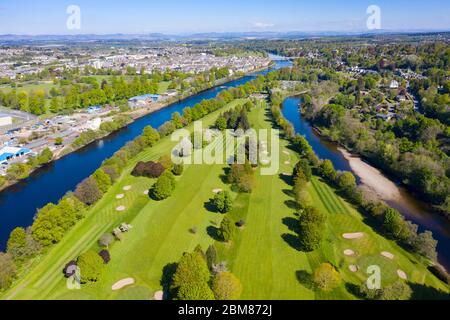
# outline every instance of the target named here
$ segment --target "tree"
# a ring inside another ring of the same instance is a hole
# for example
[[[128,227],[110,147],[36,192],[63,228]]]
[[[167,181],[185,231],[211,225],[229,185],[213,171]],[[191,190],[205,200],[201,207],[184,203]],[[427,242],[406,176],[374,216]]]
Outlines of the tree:
[[[303,173],[307,180],[308,181],[310,181],[312,176],[312,170],[308,160],[304,159],[300,159],[302,160],[299,160],[295,167],[293,172],[293,176],[295,177],[301,172]]]
[[[214,295],[217,300],[237,300],[240,298],[242,291],[242,285],[239,280],[236,276],[229,272],[222,272],[215,275],[212,282],[212,288]]]
[[[212,200],[212,203],[218,212],[223,213],[228,213],[232,208],[232,200],[230,195],[229,192],[225,191],[220,191],[222,192],[217,193]]]
[[[53,153],[49,148],[45,148],[37,158],[38,162],[38,165],[41,165],[49,163],[52,159],[53,157]]]
[[[172,173],[176,176],[181,176],[183,174],[184,168],[183,164],[174,164],[173,168],[172,169]]]
[[[11,253],[17,250],[23,249],[26,245],[27,243],[26,239],[27,235],[25,229],[18,227],[11,232],[7,244],[7,253]]]
[[[206,253],[206,260],[209,270],[212,270],[213,266],[217,263],[217,250],[215,246],[214,245],[210,245],[207,250]]]
[[[151,193],[154,199],[159,201],[167,198],[171,195],[175,188],[175,179],[172,173],[168,171],[165,172],[165,173],[161,175],[153,186],[151,190]]]
[[[112,184],[110,176],[105,173],[102,168],[100,168],[95,171],[92,177],[94,178],[97,183],[97,185],[99,189],[102,193],[106,193],[111,186]]]
[[[178,299],[185,300],[207,299],[210,300],[214,298],[214,295],[208,285],[211,275],[203,255],[200,251],[195,251],[191,253],[184,253],[178,264],[174,275],[172,279],[171,289],[174,291]]]
[[[89,177],[79,184],[76,189],[74,193],[75,195],[79,200],[87,205],[91,205],[97,202],[102,196],[102,194],[98,186],[96,181],[93,177]]]
[[[324,263],[315,269],[313,276],[313,281],[315,285],[319,288],[324,291],[331,291],[337,287],[341,284],[341,277],[339,273],[335,268],[335,267],[328,263]]]
[[[171,170],[174,164],[173,163],[170,155],[164,155],[159,158],[158,163],[160,163],[165,169],[170,170]]]
[[[16,268],[13,260],[11,255],[9,254],[0,252],[0,290],[4,290],[8,288],[12,283],[16,275]]]
[[[104,263],[104,264],[108,264],[109,263],[111,259],[110,252],[107,250],[101,250],[99,253],[99,255],[102,259]]]
[[[351,196],[356,187],[356,179],[354,175],[350,172],[344,172],[340,174],[339,174],[336,181],[338,186],[347,196]]]
[[[137,177],[141,176],[151,178],[157,178],[159,177],[165,172],[166,168],[160,163],[159,163],[151,161],[149,162],[138,162],[134,169],[133,168],[132,175],[136,177]]]
[[[55,144],[56,146],[60,146],[63,145],[63,139],[62,137],[59,137],[55,138]]]
[[[302,250],[308,252],[316,250],[320,245],[322,240],[325,227],[325,215],[315,207],[308,207],[302,211],[299,218],[300,219],[299,238],[300,246]]]
[[[198,301],[203,301],[214,300],[214,294],[211,289],[206,282],[197,282],[190,285],[184,285],[180,287],[177,293],[177,297],[179,300]]]
[[[232,240],[234,232],[234,225],[230,218],[227,216],[225,216],[221,223],[220,227],[218,231],[218,234],[220,238],[223,242],[228,242],[231,240]]]
[[[435,261],[437,260],[437,247],[438,241],[433,238],[433,234],[429,231],[425,231],[425,232],[418,234],[413,240],[411,244],[415,252],[419,253],[419,254],[432,260]]]
[[[149,147],[153,146],[156,142],[160,140],[160,135],[158,131],[150,126],[148,126],[144,128],[142,137],[143,136],[144,137],[146,142]]]
[[[95,251],[91,250],[86,252],[79,256],[77,260],[77,264],[80,269],[81,277],[81,283],[95,282],[99,280],[103,270],[104,261]]]
[[[218,118],[215,123],[215,127],[219,130],[222,131],[226,129],[227,129],[227,120],[222,116]]]
[[[113,243],[114,239],[113,235],[109,233],[105,233],[107,234],[102,235],[100,239],[99,240],[99,244],[100,246],[108,248],[111,243]]]
[[[331,182],[333,182],[336,180],[336,176],[337,174],[332,162],[331,161],[327,159],[327,160],[322,161],[319,167],[319,171],[321,176],[327,180]]]

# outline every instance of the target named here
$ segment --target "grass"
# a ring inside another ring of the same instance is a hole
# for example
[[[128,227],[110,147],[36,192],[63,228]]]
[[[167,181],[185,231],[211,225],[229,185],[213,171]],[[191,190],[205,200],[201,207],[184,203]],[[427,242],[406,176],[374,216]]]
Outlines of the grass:
[[[213,195],[212,190],[218,188],[230,190],[221,180],[225,165],[187,165],[182,176],[178,178],[176,191],[169,199],[159,202],[149,200],[143,193],[153,184],[150,179],[132,177],[129,173],[138,160],[156,160],[162,155],[168,154],[175,143],[165,138],[154,147],[141,153],[129,166],[119,181],[70,233],[57,245],[35,262],[28,273],[2,296],[8,299],[151,299],[155,291],[162,290],[161,282],[165,268],[178,261],[183,252],[191,251],[199,244],[205,249],[214,242],[214,229],[220,225],[223,215],[208,211],[205,205]],[[362,215],[337,195],[335,191],[315,176],[308,187],[313,204],[328,215],[325,239],[320,249],[308,254],[297,250],[295,229],[297,225],[295,213],[290,207],[291,202],[289,181],[279,175],[261,176],[258,169],[256,189],[250,194],[232,194],[235,198],[234,208],[230,214],[234,221],[245,219],[246,225],[238,230],[234,239],[230,244],[216,243],[221,261],[226,261],[231,271],[236,274],[243,284],[243,299],[355,299],[343,285],[331,292],[320,292],[311,288],[304,280],[320,263],[329,262],[338,268],[345,282],[359,285],[368,277],[365,273],[368,266],[376,264],[381,267],[383,285],[398,280],[397,269],[404,270],[412,282],[417,283],[418,296],[432,291],[436,288],[448,292],[448,288],[427,271],[425,265],[415,256],[407,252],[391,241],[384,238],[366,224]],[[112,259],[99,282],[73,291],[67,290],[62,273],[63,265],[90,248],[98,250],[97,241],[103,233],[110,231],[122,222],[131,223],[134,227],[130,233],[126,234],[122,242],[117,242],[110,248]],[[269,128],[271,124],[264,109],[259,107],[250,112],[249,119],[254,128]],[[289,155],[280,152],[280,172],[291,172],[298,158],[292,150]],[[110,290],[112,285],[118,280],[132,276],[137,284],[114,293]],[[364,232],[365,236],[358,240],[344,240],[341,234],[350,232]],[[220,113],[216,112],[204,118],[204,126],[213,123]],[[395,254],[395,259],[391,261],[379,255],[383,250]],[[357,256],[348,258],[343,255],[344,249],[352,249],[357,252]],[[347,267],[351,264],[357,264],[361,269],[356,273],[351,273]],[[287,141],[281,140],[280,149],[286,151],[289,147]],[[116,212],[115,208],[122,205],[128,209],[123,213]],[[115,195],[125,193],[125,199],[117,200]],[[132,185],[131,191],[123,192],[123,186]],[[195,235],[188,231],[194,226],[199,229]],[[245,102],[237,99],[228,108]],[[420,288],[425,283],[429,291]]]

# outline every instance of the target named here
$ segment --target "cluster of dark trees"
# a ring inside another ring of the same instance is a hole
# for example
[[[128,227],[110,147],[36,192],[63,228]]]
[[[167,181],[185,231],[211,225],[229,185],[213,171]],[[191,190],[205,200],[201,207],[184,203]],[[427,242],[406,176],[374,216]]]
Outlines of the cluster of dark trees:
[[[237,107],[224,113],[219,116],[215,123],[215,127],[219,130],[226,130],[224,129],[236,130],[240,129],[244,131],[244,132],[250,129],[250,124],[248,118],[248,112],[253,108],[253,104],[250,102],[248,102],[242,106]]]
[[[238,300],[242,292],[242,286],[238,278],[227,270],[225,263],[217,263],[217,252],[215,246],[210,246],[205,254],[199,246],[193,253],[185,253],[177,264],[173,275],[169,280],[168,286],[170,290],[170,294],[173,299],[184,300]]]

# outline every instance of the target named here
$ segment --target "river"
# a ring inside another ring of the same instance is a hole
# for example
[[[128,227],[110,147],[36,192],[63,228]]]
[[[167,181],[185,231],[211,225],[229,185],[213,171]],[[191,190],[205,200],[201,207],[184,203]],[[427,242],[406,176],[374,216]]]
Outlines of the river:
[[[254,73],[203,92],[136,120],[126,127],[102,139],[88,145],[83,148],[45,166],[37,170],[26,179],[0,192],[0,250],[4,250],[10,233],[15,227],[27,227],[31,225],[37,210],[50,202],[56,202],[70,190],[74,190],[77,184],[90,175],[99,167],[103,161],[111,156],[128,142],[141,134],[144,127],[150,125],[157,128],[167,121],[171,119],[173,113],[180,112],[186,107],[195,105],[203,100],[215,98],[221,91],[244,84],[254,79],[259,74],[265,74],[272,69],[276,69],[292,65],[290,61],[278,60],[276,56],[270,56],[275,62],[274,66],[270,69]]]
[[[303,135],[308,141],[319,158],[331,160],[337,170],[346,171],[350,171],[356,175],[359,184],[364,184],[371,188],[382,199],[388,204],[399,211],[408,219],[419,226],[419,231],[428,230],[432,231],[435,239],[438,240],[438,261],[448,270],[450,270],[450,223],[444,218],[434,211],[427,205],[419,200],[415,197],[403,187],[389,179],[378,170],[363,161],[358,157],[353,156],[344,150],[340,149],[337,145],[319,136],[309,123],[302,118],[299,106],[301,100],[297,97],[289,97],[283,103],[283,114],[293,125],[296,133]]]

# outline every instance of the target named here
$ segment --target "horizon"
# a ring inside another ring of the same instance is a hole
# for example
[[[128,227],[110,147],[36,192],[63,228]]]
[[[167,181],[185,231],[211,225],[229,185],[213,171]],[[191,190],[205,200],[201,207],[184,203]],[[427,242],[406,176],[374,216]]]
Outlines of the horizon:
[[[302,1],[282,0],[272,3],[259,4],[256,0],[251,0],[244,3],[234,0],[224,3],[211,3],[203,0],[187,3],[177,0],[161,3],[130,0],[126,5],[102,0],[93,3],[81,0],[71,2],[65,1],[46,0],[34,3],[23,1],[2,0],[0,4],[0,35],[40,36],[47,35],[63,36],[72,35],[109,35],[113,34],[136,35],[154,34],[175,35],[192,35],[206,33],[332,33],[366,33],[374,30],[367,29],[368,9],[371,5],[376,5],[380,10],[380,27],[378,32],[441,32],[450,30],[450,16],[442,13],[450,11],[450,4],[444,1],[434,0],[424,4],[419,1],[410,1],[400,0],[393,3],[386,0],[372,1],[349,1],[343,5],[330,0],[324,0],[319,3]],[[79,23],[76,28],[68,28],[68,20],[78,13]],[[18,24],[17,21],[27,21],[27,24]]]

